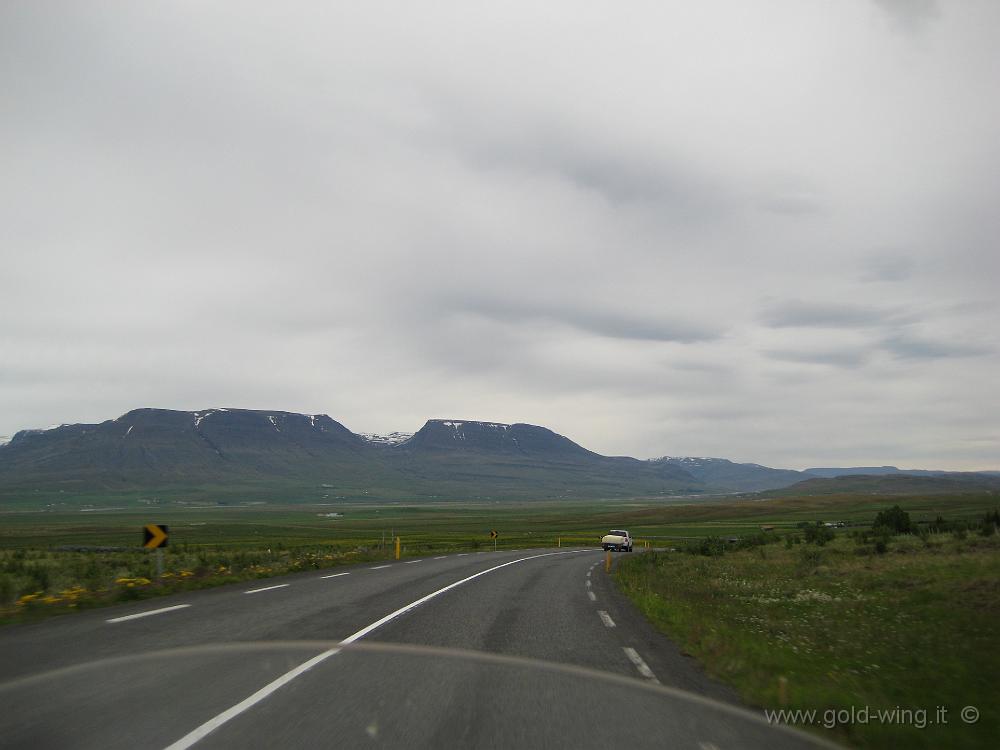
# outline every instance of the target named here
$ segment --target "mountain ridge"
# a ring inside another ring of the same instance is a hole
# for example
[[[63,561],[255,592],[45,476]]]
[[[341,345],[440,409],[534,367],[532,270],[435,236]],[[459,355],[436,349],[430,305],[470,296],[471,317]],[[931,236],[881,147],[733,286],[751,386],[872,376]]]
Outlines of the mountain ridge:
[[[290,497],[321,498],[567,498],[654,497],[778,490],[792,486],[825,478],[814,474],[708,457],[670,457],[642,460],[626,456],[603,456],[548,428],[537,425],[462,419],[429,419],[416,433],[357,434],[326,414],[216,407],[192,411],[140,408],[97,424],[64,424],[41,430],[20,430],[0,450],[0,496],[26,497],[28,493],[101,492],[142,492],[168,487],[208,496],[213,491],[254,494],[276,486]],[[957,475],[918,471],[947,483]],[[904,474],[894,467],[879,467],[883,472]],[[961,486],[979,481],[973,473]]]

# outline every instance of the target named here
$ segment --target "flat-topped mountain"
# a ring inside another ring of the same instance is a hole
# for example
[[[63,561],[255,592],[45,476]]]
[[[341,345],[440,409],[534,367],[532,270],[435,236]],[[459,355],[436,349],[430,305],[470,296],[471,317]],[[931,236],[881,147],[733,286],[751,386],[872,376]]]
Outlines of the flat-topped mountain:
[[[603,457],[544,427],[463,420],[430,420],[415,435],[360,436],[326,415],[309,415],[278,411],[215,408],[190,412],[162,409],[138,409],[102,423],[65,425],[44,430],[22,430],[0,449],[0,497],[20,499],[42,495],[166,490],[205,497],[223,494],[245,497],[263,494],[302,502],[346,498],[567,498],[623,497],[705,491],[705,487],[687,472],[670,466],[655,466],[634,459]]]
[[[817,475],[713,458],[667,457],[651,460],[600,455],[543,426],[455,419],[431,419],[416,434],[358,435],[327,415],[227,408],[186,411],[140,408],[99,424],[67,424],[43,430],[22,430],[0,447],[0,502],[35,502],[64,495],[108,498],[115,493],[211,499],[228,498],[312,502],[345,499],[521,499],[641,497],[757,491],[795,485],[803,493],[829,491],[828,486],[800,481]],[[948,475],[939,479],[974,484],[979,480]]]
[[[804,470],[805,474],[818,477],[831,478],[846,476],[873,476],[896,475],[927,476],[939,476],[949,473],[944,471],[932,470],[902,470],[894,466],[888,465],[887,466],[851,467],[831,467],[811,468]]]
[[[0,447],[0,486],[34,487],[57,486],[61,488],[146,486],[151,483],[221,481],[244,478],[325,474],[326,469],[366,461],[366,442],[327,415],[305,415],[286,412],[219,408],[193,412],[158,409],[138,409],[99,424],[69,424],[44,430],[26,430],[16,433],[8,444]]]
[[[603,457],[584,448],[565,437],[546,428],[528,424],[508,424],[467,420],[442,420],[434,419],[427,422],[404,446],[406,452],[439,451],[463,453],[470,452],[482,452],[524,456],[545,456],[554,458],[590,460]]]

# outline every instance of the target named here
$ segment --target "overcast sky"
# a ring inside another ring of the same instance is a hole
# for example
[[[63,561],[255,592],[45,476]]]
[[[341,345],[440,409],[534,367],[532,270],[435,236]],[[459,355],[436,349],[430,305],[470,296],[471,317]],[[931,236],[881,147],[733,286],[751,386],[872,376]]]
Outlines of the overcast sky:
[[[327,413],[355,431],[415,431],[429,417],[543,424],[598,452],[639,456],[710,455],[783,467],[876,464],[955,469],[1000,469],[1000,96],[1000,4],[994,0],[704,0],[640,2],[121,2],[6,2],[0,13],[0,435],[55,423],[104,421],[139,406],[192,409],[221,406]]]

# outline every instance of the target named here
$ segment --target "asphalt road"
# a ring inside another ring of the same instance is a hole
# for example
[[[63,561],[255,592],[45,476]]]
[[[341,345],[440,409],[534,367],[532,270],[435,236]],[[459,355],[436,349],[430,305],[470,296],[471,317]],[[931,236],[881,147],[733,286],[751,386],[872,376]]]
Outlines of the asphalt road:
[[[615,589],[604,571],[601,551],[528,550],[443,556],[315,571],[86,612],[37,624],[0,629],[0,748],[155,746],[175,750],[188,747],[595,747],[610,744],[703,750],[816,747],[815,739],[764,723],[761,714],[741,709],[733,693],[709,679],[667,639],[654,630]]]

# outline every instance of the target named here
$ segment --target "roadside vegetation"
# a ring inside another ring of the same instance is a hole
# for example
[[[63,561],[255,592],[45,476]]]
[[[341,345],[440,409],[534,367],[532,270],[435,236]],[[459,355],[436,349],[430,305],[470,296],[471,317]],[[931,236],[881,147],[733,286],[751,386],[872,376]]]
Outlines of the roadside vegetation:
[[[817,710],[817,720],[798,725],[851,745],[868,748],[988,747],[1000,731],[1000,684],[996,681],[1000,660],[997,638],[1000,633],[1000,513],[994,510],[980,517],[949,519],[941,513],[919,520],[897,505],[874,514],[869,527],[839,528],[820,522],[800,522],[794,531],[781,535],[760,533],[736,539],[708,537],[661,552],[623,557],[614,571],[621,588],[658,627],[718,678],[735,686],[749,703],[766,709]],[[847,718],[867,707],[874,710],[911,709],[886,722]],[[979,709],[978,722],[966,724],[959,714],[968,705]]]
[[[336,550],[328,548],[286,548],[281,544],[267,548],[246,550],[181,547],[165,550],[163,574],[158,576],[154,554],[143,550],[0,550],[0,623],[33,620],[58,614],[196,589],[381,558],[379,551],[366,549]]]

